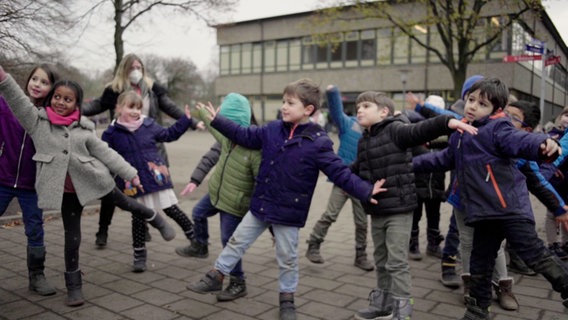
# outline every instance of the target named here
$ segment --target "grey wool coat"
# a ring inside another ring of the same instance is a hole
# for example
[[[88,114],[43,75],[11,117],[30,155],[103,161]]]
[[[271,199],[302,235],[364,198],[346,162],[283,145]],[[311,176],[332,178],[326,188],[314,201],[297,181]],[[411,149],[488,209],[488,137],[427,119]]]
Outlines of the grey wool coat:
[[[36,148],[36,154],[32,157],[36,162],[37,170],[35,187],[38,194],[38,206],[43,209],[61,209],[66,175],[69,174],[79,200],[83,206],[88,202],[102,197],[112,191],[115,186],[115,182],[111,173],[118,174],[122,179],[131,180],[137,175],[137,171],[96,135],[94,122],[83,116],[77,121],[68,126],[53,125],[48,119],[45,108],[36,108],[10,75],[4,81],[0,82],[0,92],[4,97],[13,113],[31,137]]]

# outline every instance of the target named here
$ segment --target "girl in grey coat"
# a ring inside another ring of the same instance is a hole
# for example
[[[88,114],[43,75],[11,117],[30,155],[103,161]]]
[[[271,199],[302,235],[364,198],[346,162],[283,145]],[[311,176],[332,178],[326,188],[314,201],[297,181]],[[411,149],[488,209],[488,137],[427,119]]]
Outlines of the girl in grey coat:
[[[4,97],[15,116],[31,137],[36,147],[36,153],[33,157],[37,167],[35,187],[38,194],[38,206],[43,209],[61,209],[62,218],[65,232],[65,281],[68,292],[66,302],[67,306],[78,306],[84,303],[81,287],[81,273],[78,262],[81,237],[80,226],[80,218],[84,205],[90,201],[106,196],[113,198],[119,207],[137,216],[145,218],[149,223],[160,231],[166,241],[175,238],[175,231],[160,215],[124,195],[116,186],[111,172],[116,174],[142,189],[136,170],[105,143],[97,137],[93,123],[85,117],[81,117],[79,110],[82,102],[83,94],[82,88],[74,81],[62,80],[55,83],[46,98],[44,108],[37,109],[12,78],[0,67],[0,92]]]

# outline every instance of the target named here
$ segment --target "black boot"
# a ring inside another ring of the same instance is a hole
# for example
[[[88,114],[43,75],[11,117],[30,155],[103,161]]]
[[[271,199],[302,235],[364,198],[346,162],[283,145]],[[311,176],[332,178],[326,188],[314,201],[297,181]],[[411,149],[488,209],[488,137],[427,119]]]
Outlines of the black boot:
[[[186,257],[207,258],[208,256],[208,245],[207,243],[203,244],[199,242],[195,241],[192,241],[190,245],[176,248],[175,251],[178,255]]]
[[[490,319],[489,312],[488,308],[483,308],[478,306],[475,298],[469,297],[469,296],[465,298],[465,303],[467,308],[464,317],[460,320],[488,320]]]
[[[313,263],[321,264],[325,262],[323,258],[320,254],[320,243],[316,242],[308,242],[309,245],[306,253],[306,257]]]
[[[365,271],[370,271],[374,270],[374,265],[368,261],[367,256],[366,250],[366,246],[362,245],[364,246],[357,246],[356,249],[356,255],[354,265],[359,268]]]
[[[67,291],[67,297],[65,302],[67,306],[79,306],[84,304],[84,300],[82,292],[82,277],[80,269],[72,272],[65,272],[65,280]]]
[[[419,249],[419,229],[413,229],[411,232],[411,236],[409,244],[409,252],[408,257],[412,260],[419,261],[423,258]]]
[[[457,261],[457,256],[449,256],[447,257],[443,257],[441,263],[441,268],[442,272],[440,281],[441,281],[443,285],[447,287],[452,289],[459,288],[462,282],[461,278],[457,275],[456,271]]]
[[[511,272],[530,276],[534,276],[538,274],[528,267],[516,253],[515,251],[509,248],[509,246],[506,246],[507,253],[509,254],[509,259],[508,270]]]
[[[39,247],[35,247],[27,246],[27,262],[29,277],[29,290],[37,293],[43,296],[47,296],[55,294],[56,292],[55,288],[50,284],[47,281],[44,274],[44,266],[46,251],[44,246]]]
[[[297,319],[296,312],[296,308],[294,302],[294,293],[280,293],[279,298],[279,302],[280,306],[279,311],[279,319],[282,320],[295,320]]]
[[[108,231],[101,228],[100,228],[98,232],[96,234],[96,239],[95,243],[97,247],[97,248],[101,249],[105,247],[107,245]]]
[[[135,273],[140,273],[145,271],[146,269],[147,252],[146,248],[136,248],[135,247],[133,257],[134,255],[133,266],[132,271]]]
[[[175,237],[175,229],[167,222],[165,220],[161,215],[156,212],[155,212],[153,217],[147,219],[147,222],[153,227],[159,230],[164,240],[169,241],[173,240]]]
[[[441,242],[444,240],[444,236],[439,233],[441,232],[437,229],[428,229],[427,232],[427,243],[428,241],[426,254],[433,257],[442,258],[442,251],[440,247]]]

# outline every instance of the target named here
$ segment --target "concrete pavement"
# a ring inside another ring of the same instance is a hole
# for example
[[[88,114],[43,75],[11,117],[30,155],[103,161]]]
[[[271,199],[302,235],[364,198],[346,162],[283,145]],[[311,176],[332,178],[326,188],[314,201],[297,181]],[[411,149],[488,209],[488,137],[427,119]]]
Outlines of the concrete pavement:
[[[23,225],[14,224],[11,217],[0,221],[0,270],[0,319],[221,319],[234,320],[257,319],[278,319],[278,270],[269,233],[263,234],[246,253],[242,264],[247,275],[248,295],[233,302],[217,302],[215,296],[195,294],[185,288],[188,282],[197,280],[209,270],[221,250],[218,216],[209,219],[210,241],[210,256],[205,259],[185,258],[174,254],[174,247],[187,244],[180,229],[176,224],[177,238],[166,243],[155,230],[150,230],[154,240],[148,243],[148,270],[143,273],[131,273],[132,257],[130,215],[120,211],[116,212],[110,229],[108,246],[103,250],[96,249],[94,243],[98,220],[98,207],[96,202],[86,208],[82,223],[82,238],[80,265],[83,273],[85,305],[73,309],[64,305],[65,295],[63,249],[63,225],[57,212],[46,213],[45,236],[47,247],[46,274],[49,281],[58,288],[57,295],[43,298],[27,290],[26,241]],[[351,319],[356,310],[368,305],[367,297],[376,282],[374,272],[365,272],[353,266],[354,254],[354,230],[350,203],[346,205],[322,246],[322,254],[327,261],[322,265],[311,264],[304,256],[307,246],[305,242],[313,226],[325,208],[331,187],[322,174],[314,196],[310,216],[305,228],[301,229],[299,249],[300,281],[296,297],[299,319]],[[413,319],[422,320],[460,319],[464,311],[461,289],[452,290],[444,287],[439,281],[441,260],[426,256],[422,261],[410,263],[413,280],[412,292],[415,299]],[[511,274],[515,280],[514,291],[521,306],[518,312],[503,311],[495,302],[492,308],[496,320],[514,319],[547,320],[568,319],[567,311],[562,306],[559,294],[553,292],[542,276],[530,277]],[[191,172],[201,156],[213,143],[211,136],[203,132],[189,132],[178,141],[167,145],[177,195],[188,180]],[[190,215],[193,206],[208,189],[205,183],[195,193],[180,199],[180,207]],[[442,205],[441,231],[446,232],[450,211],[449,204]],[[543,235],[544,208],[535,202],[539,233]],[[425,216],[421,222],[421,247],[425,249]],[[368,254],[372,258],[372,244],[369,237]]]

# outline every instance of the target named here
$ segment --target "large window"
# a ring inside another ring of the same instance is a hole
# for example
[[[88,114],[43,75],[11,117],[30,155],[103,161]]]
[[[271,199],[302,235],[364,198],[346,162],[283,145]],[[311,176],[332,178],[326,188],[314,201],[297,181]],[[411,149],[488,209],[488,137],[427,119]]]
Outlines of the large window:
[[[241,58],[241,72],[244,74],[248,74],[252,72],[252,43],[246,43],[242,45]]]
[[[302,51],[301,42],[299,39],[293,39],[289,41],[289,70],[299,70],[301,65],[301,58],[302,56],[301,49]]]
[[[345,36],[345,67],[351,67],[358,66],[359,54],[358,56],[359,49],[358,51],[359,45],[359,32],[355,31],[351,31],[353,32],[348,32]]]
[[[254,43],[252,47],[252,72],[254,73],[258,73],[262,72],[262,44],[260,43]]]
[[[409,42],[410,38],[400,30],[395,29],[394,32],[393,64],[409,64]]]
[[[315,61],[316,47],[315,45],[312,37],[304,37],[302,41],[302,69],[306,69],[305,70],[314,68]]]
[[[392,60],[391,61],[392,55],[392,28],[387,28],[383,29],[377,29],[377,51],[376,49],[377,56],[377,63],[383,65],[390,65]]]
[[[410,39],[411,51],[410,60],[411,58],[411,63],[425,63],[427,58],[427,49],[420,45],[416,40]],[[415,36],[421,43],[427,44],[428,38],[428,32],[426,28],[420,25],[416,25],[414,29],[416,29]]]
[[[230,70],[230,47],[228,46],[221,46],[220,49],[220,74],[223,75],[228,75]]]
[[[233,74],[238,74],[240,73],[241,61],[241,45],[239,44],[233,44],[235,45],[231,45],[231,56],[230,60],[231,62],[230,73]]]
[[[264,71],[267,72],[274,72],[275,70],[275,66],[276,46],[276,42],[274,41],[268,41],[264,43]]]
[[[363,30],[360,37],[361,39],[360,46],[360,60],[362,66],[371,66],[375,64],[375,57],[377,49],[376,48],[376,39],[375,30]]]
[[[281,40],[277,42],[276,43],[276,60],[277,62],[276,67],[276,71],[287,71],[288,69],[288,41],[286,40]]]

